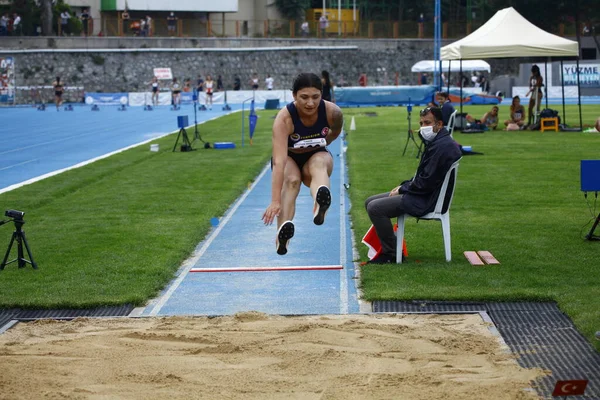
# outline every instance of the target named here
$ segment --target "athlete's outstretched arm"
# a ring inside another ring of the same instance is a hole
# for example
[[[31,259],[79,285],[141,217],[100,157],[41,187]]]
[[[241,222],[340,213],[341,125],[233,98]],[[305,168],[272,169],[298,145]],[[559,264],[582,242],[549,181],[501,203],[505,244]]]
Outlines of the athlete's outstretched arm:
[[[285,167],[287,160],[287,142],[290,132],[293,128],[289,114],[286,108],[283,108],[278,114],[274,122],[272,140],[273,145],[272,156],[272,196],[271,203],[266,210],[262,218],[266,225],[270,225],[279,214],[281,209],[281,195],[283,184]]]
[[[343,115],[341,109],[336,105],[328,101],[327,106],[327,118],[331,128],[328,134],[325,139],[328,145],[336,139],[340,135],[343,125]]]

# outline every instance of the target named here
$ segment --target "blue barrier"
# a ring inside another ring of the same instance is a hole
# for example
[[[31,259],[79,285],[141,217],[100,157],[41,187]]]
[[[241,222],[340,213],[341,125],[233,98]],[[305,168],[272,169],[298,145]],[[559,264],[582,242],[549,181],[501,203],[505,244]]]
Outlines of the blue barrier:
[[[381,87],[361,87],[335,88],[335,94],[336,104],[340,106],[378,106],[401,105],[410,103],[416,105],[426,104],[433,100],[436,90],[434,86],[385,86]]]

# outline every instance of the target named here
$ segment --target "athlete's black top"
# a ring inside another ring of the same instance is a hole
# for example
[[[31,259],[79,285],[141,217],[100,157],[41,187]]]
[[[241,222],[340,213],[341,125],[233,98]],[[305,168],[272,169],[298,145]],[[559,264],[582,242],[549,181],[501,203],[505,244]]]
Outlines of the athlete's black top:
[[[294,131],[288,138],[288,148],[292,149],[296,148],[325,147],[325,138],[330,131],[330,127],[327,120],[326,107],[324,100],[321,100],[318,107],[318,115],[316,123],[310,127],[306,127],[301,121],[297,109],[293,102],[286,105],[287,109],[292,119],[294,126]]]

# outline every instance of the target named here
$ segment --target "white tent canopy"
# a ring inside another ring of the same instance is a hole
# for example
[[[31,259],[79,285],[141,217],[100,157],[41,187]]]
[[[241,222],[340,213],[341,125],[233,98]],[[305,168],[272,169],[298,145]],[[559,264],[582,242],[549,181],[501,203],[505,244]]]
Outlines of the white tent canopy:
[[[482,60],[466,60],[462,62],[462,71],[485,71],[490,72],[491,70],[490,65],[486,62]],[[436,65],[434,60],[422,60],[413,65],[411,69],[412,72],[434,72]],[[447,73],[449,65],[451,72],[456,72],[460,71],[460,67],[459,62],[455,62],[451,63],[446,60],[442,60],[442,71]],[[438,69],[439,69],[439,64],[437,65]]]
[[[441,48],[441,60],[448,60],[490,58],[539,57],[578,57],[579,53],[578,43],[549,33],[535,26],[518,13],[514,8],[510,7],[499,11],[481,27],[463,39]]]

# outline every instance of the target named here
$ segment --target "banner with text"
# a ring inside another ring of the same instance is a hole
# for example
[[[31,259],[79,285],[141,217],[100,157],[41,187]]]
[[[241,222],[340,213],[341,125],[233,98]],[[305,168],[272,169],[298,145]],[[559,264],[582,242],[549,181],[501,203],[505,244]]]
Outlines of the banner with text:
[[[85,103],[89,105],[97,104],[98,105],[122,105],[120,104],[128,105],[128,93],[85,93]]]
[[[0,103],[14,103],[15,99],[15,84],[14,61],[13,57],[0,58]]]
[[[600,64],[580,64],[579,69],[581,87],[600,87]],[[563,70],[564,82],[565,86],[577,86],[577,64],[563,64]]]

